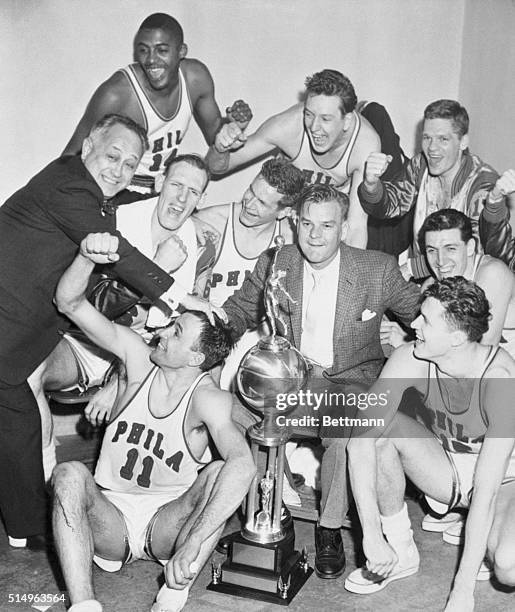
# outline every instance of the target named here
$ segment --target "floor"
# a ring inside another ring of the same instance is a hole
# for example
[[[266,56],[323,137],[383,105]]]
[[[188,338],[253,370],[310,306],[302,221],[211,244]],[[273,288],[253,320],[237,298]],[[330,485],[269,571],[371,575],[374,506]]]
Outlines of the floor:
[[[393,611],[397,612],[421,610],[428,612],[443,610],[458,558],[459,549],[443,542],[440,535],[423,532],[420,528],[422,512],[417,502],[409,499],[408,504],[414,527],[415,537],[421,556],[421,568],[418,574],[390,585],[382,592],[369,596],[359,596],[348,593],[343,587],[345,575],[355,568],[357,544],[353,539],[353,532],[344,529],[343,534],[348,564],[344,576],[335,580],[321,580],[313,574],[288,608],[294,612],[319,612],[343,610],[359,612]],[[61,612],[65,610],[66,592],[55,556],[46,553],[11,549],[8,545],[5,533],[0,526],[0,612],[46,611]],[[147,612],[162,581],[162,571],[159,565],[144,561],[139,561],[123,568],[118,574],[108,574],[94,567],[94,579],[97,597],[102,602],[105,612]],[[206,591],[211,575],[211,568],[206,565],[193,585],[185,612],[217,612],[234,611],[257,612],[282,609],[275,605]],[[501,586],[492,582],[479,582],[476,587],[476,612],[491,610],[506,612],[515,610],[515,592],[503,590]],[[296,548],[300,550],[305,546],[312,562],[314,553],[313,522],[295,519]],[[54,595],[57,603],[33,602],[36,594]],[[84,444],[83,458],[88,461],[94,441]],[[63,444],[60,452],[61,458],[66,454],[70,439],[61,438],[68,444]],[[217,563],[223,561],[225,557],[215,552],[212,559]]]

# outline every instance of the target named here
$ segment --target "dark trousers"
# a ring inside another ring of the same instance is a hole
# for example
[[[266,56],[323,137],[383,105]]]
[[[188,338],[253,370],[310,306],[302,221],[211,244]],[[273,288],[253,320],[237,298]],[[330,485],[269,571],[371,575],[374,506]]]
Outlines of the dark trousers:
[[[0,511],[6,526],[8,535],[17,538],[21,538],[44,533],[46,524],[46,502],[42,455],[41,420],[36,400],[27,382],[13,386],[0,382]]]

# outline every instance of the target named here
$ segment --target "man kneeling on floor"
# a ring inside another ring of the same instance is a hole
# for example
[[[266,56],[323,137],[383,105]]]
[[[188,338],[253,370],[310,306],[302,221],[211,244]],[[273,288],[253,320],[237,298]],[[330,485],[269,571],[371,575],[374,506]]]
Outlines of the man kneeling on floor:
[[[393,581],[417,573],[419,566],[419,557],[404,500],[405,473],[425,495],[431,507],[441,514],[454,507],[469,508],[463,553],[446,607],[446,612],[468,612],[474,609],[474,588],[476,580],[489,577],[489,562],[499,582],[515,586],[515,412],[512,407],[515,371],[515,362],[502,348],[480,344],[481,337],[488,331],[489,305],[482,289],[462,276],[439,280],[425,290],[420,316],[411,324],[416,334],[416,342],[400,346],[392,355],[369,393],[388,393],[388,404],[385,415],[386,428],[365,433],[351,440],[348,447],[351,481],[363,530],[363,549],[367,559],[366,568],[356,570],[347,577],[344,587],[353,592],[363,594],[377,592]],[[427,426],[397,411],[403,391],[414,386],[423,396],[425,414],[419,414]]]
[[[92,581],[92,561],[107,571],[117,571],[125,563],[138,559],[156,560],[165,565],[165,584],[157,596],[151,612],[168,612],[182,609],[187,599],[190,584],[211,554],[227,519],[237,509],[249,487],[255,471],[249,448],[231,420],[231,395],[217,388],[208,371],[225,359],[232,346],[231,330],[217,318],[211,326],[206,314],[191,310],[179,317],[173,326],[160,330],[158,347],[151,349],[138,334],[105,318],[85,298],[87,283],[95,264],[117,261],[118,239],[108,234],[91,234],[82,241],[79,254],[60,280],[56,294],[57,307],[83,330],[93,342],[111,351],[124,362],[127,372],[127,383],[121,386],[104,439],[94,478],[82,463],[70,462],[57,465],[53,475],[54,496],[53,525],[57,550],[74,612],[95,612],[103,610],[101,604],[95,600]],[[223,461],[210,461],[208,435],[212,438]]]

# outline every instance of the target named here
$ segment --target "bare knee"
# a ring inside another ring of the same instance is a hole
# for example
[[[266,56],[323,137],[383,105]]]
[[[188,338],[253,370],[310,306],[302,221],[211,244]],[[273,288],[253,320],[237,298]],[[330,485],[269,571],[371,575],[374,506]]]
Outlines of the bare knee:
[[[497,580],[503,584],[511,587],[515,586],[515,551],[512,546],[500,546],[495,552],[493,556],[494,560],[494,572]]]
[[[87,481],[92,478],[89,471],[83,463],[76,461],[57,464],[54,469],[52,475],[52,483],[54,494],[64,500],[72,494],[75,498],[77,493],[85,491]]]

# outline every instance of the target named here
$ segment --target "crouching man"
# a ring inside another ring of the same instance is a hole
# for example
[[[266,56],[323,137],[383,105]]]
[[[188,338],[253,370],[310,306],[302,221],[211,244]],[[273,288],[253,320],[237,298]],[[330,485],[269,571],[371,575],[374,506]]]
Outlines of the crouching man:
[[[513,408],[515,362],[502,348],[480,344],[481,337],[488,331],[489,305],[482,288],[461,276],[437,281],[425,290],[420,316],[411,324],[416,333],[416,342],[399,347],[391,356],[371,391],[388,395],[388,408],[384,414],[386,427],[352,439],[348,446],[351,481],[363,530],[363,548],[367,561],[366,568],[355,570],[346,579],[345,588],[355,593],[366,594],[379,591],[392,581],[410,576],[419,570],[419,556],[413,537],[404,497],[405,473],[423,493],[432,508],[442,514],[457,507],[469,508],[463,553],[446,607],[446,612],[471,612],[474,607],[474,590],[476,579],[488,578],[488,565],[482,564],[485,554],[500,583],[515,586],[515,412]],[[417,415],[427,426],[397,411],[402,394],[407,387],[414,387],[422,394],[425,410]]]
[[[231,395],[217,388],[208,371],[225,359],[232,346],[232,336],[228,327],[217,318],[212,326],[205,314],[193,310],[181,315],[172,326],[159,331],[159,344],[151,349],[137,333],[109,321],[86,300],[84,295],[89,277],[96,263],[109,263],[117,260],[118,238],[105,234],[91,234],[82,241],[77,257],[61,278],[56,293],[56,305],[97,344],[118,356],[126,365],[127,379],[120,389],[104,439],[94,478],[82,463],[70,462],[57,465],[53,475],[54,496],[53,527],[57,550],[74,612],[95,612],[103,610],[101,604],[95,599],[92,580],[92,561],[107,571],[116,571],[126,563],[139,559],[157,560],[164,565],[166,582],[152,607],[152,612],[167,612],[183,609],[190,585],[210,555],[221,533],[226,519],[237,509],[249,487],[255,471],[249,448],[231,420]],[[208,435],[213,439],[222,460],[210,462]]]

